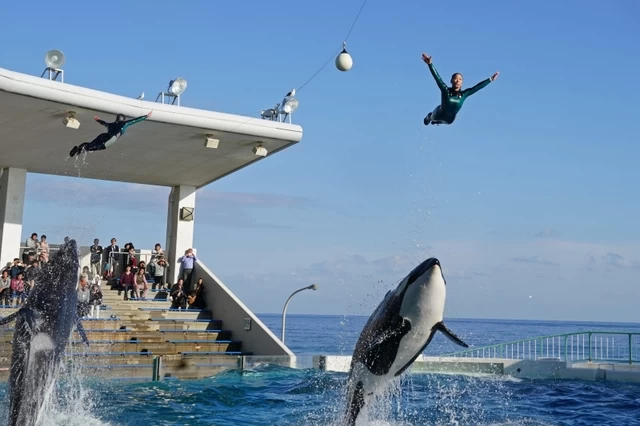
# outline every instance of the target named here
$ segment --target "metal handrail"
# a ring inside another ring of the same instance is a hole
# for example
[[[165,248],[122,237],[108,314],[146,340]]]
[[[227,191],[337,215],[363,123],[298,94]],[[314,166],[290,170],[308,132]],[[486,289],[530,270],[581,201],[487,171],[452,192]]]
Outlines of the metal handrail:
[[[443,357],[460,357],[518,359],[531,359],[552,358],[567,361],[597,361],[634,363],[640,362],[640,358],[635,358],[640,352],[640,332],[604,331],[586,331],[549,335],[472,348],[443,355]]]

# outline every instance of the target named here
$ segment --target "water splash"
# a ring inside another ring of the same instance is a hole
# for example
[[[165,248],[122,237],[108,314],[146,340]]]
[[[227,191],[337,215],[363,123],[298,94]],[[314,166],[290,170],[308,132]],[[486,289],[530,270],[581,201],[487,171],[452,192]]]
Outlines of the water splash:
[[[234,424],[250,426],[280,425],[339,426],[344,412],[347,374],[309,369],[294,369],[273,365],[262,365],[247,371],[231,370],[210,378],[190,381],[168,380],[160,382],[132,383],[125,381],[92,379],[73,372],[75,367],[67,367],[64,380],[59,384],[54,404],[42,426],[77,425],[124,426],[146,424],[173,426],[182,425],[196,426]],[[633,424],[640,415],[637,403],[640,398],[640,385],[627,383],[529,380],[510,380],[497,376],[491,377],[413,373],[392,382],[387,391],[366,414],[366,420],[358,423],[379,426],[455,425],[460,426],[541,426],[579,422],[584,425],[617,424]],[[6,384],[1,384],[0,392],[6,392]]]
[[[110,423],[105,423],[94,416],[94,411],[98,409],[98,389],[88,387],[85,383],[87,379],[84,373],[81,357],[76,357],[73,361],[63,359],[58,377],[56,381],[51,396],[43,408],[42,420],[36,426],[64,426],[86,425],[95,426],[110,425]]]

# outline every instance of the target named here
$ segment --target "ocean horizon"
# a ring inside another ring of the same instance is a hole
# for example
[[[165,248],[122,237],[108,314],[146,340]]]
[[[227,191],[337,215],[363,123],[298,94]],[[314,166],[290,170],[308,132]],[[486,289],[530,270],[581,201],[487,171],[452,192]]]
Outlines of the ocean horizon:
[[[544,336],[589,331],[599,331],[610,332],[619,331],[640,333],[640,323],[585,321],[532,320],[513,319],[445,318],[445,322],[451,330],[472,347],[479,347]],[[318,355],[322,354],[351,355],[361,331],[369,317],[368,315],[344,315],[286,314],[285,343],[296,355]],[[440,333],[436,333],[435,337],[423,353],[428,356],[454,352],[464,349],[455,345]],[[282,314],[263,314],[255,314],[273,333],[280,337]]]

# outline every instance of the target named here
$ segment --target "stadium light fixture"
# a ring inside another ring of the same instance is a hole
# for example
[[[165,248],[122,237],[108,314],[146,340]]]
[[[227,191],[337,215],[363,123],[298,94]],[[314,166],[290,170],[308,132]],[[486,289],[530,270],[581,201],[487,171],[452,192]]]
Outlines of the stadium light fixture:
[[[275,107],[261,111],[261,118],[268,120],[282,122],[288,118],[290,123],[292,122],[291,117],[292,113],[298,109],[299,105],[299,101],[295,97],[295,89],[294,89],[285,96],[281,103],[277,104]]]
[[[180,105],[180,96],[183,94],[187,87],[187,80],[181,77],[170,81],[168,88],[166,92],[160,92],[156,99],[156,103],[160,99],[162,103],[165,103],[165,98],[171,99],[171,104],[175,104]]]
[[[52,49],[46,52],[44,60],[47,67],[45,69],[41,76],[42,78],[48,71],[48,79],[52,81],[56,81],[59,76],[63,84],[64,82],[64,72],[61,68],[65,61],[65,55],[59,50]]]

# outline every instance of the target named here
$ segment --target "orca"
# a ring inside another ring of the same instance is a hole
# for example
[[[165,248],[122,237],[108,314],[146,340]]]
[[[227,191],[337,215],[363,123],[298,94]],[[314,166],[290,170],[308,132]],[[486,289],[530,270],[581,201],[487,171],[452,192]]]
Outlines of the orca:
[[[387,387],[392,380],[402,374],[428,346],[437,331],[441,332],[457,345],[470,347],[445,326],[443,319],[446,295],[446,282],[441,267],[440,261],[436,258],[429,258],[413,269],[399,284],[395,290],[390,290],[369,318],[360,335],[353,352],[347,384],[347,399],[345,421],[349,426],[353,426],[367,401],[374,397]]]
[[[52,392],[63,355],[75,324],[86,345],[89,341],[77,315],[77,288],[79,273],[79,259],[76,241],[72,239],[62,244],[59,249],[41,269],[34,274],[34,285],[25,303],[17,312],[0,320],[0,324],[6,324],[16,320],[13,342],[11,368],[9,383],[10,398],[9,419],[9,426],[33,426],[40,420],[46,398]]]

